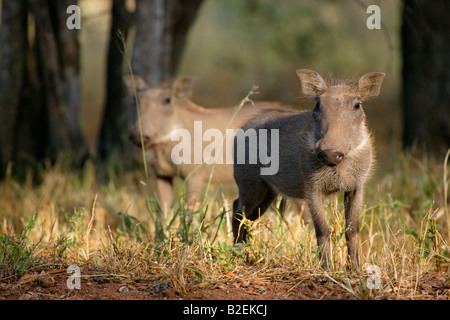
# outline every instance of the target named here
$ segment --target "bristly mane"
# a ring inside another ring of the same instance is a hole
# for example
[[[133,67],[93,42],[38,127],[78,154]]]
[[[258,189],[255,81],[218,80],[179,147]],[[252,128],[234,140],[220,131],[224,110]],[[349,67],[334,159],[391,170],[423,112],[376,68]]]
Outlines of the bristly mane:
[[[345,79],[342,79],[334,78],[331,72],[324,77],[325,84],[326,82],[327,87],[338,86],[347,86],[352,88],[353,89],[357,90],[357,83],[358,79],[359,79],[357,75],[354,75]],[[300,100],[316,102],[317,98],[316,96],[312,96],[301,94],[300,93],[300,97],[298,97]]]
[[[328,87],[333,86],[341,85],[344,86],[349,86],[351,87],[357,85],[358,77],[357,75],[354,75],[344,79],[340,79],[334,78],[331,72],[327,74],[324,79],[325,82]]]

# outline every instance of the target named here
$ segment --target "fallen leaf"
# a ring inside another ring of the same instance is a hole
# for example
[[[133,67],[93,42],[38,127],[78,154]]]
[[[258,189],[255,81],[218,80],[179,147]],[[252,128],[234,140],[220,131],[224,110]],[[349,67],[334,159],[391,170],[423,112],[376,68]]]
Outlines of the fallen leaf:
[[[228,272],[226,275],[225,273],[225,277],[229,278],[234,277],[237,275],[233,272],[232,271]]]
[[[171,288],[171,289],[164,290],[162,293],[163,296],[167,298],[175,298],[176,296],[176,294],[175,289]]]
[[[221,289],[223,290],[227,288],[227,287],[226,285],[222,283],[217,283],[219,284],[216,284],[215,288],[217,289]]]
[[[127,286],[123,286],[119,288],[119,292],[121,293],[125,293],[129,291],[128,287]]]
[[[22,294],[18,299],[19,300],[27,300],[31,299],[32,295],[33,294],[27,293],[26,294]]]
[[[45,277],[42,281],[42,286],[45,288],[49,288],[54,286],[55,282],[55,281],[53,277]]]
[[[19,284],[21,285],[35,281],[38,277],[39,276],[34,274],[28,273],[24,275],[20,278],[18,285]]]
[[[261,285],[261,281],[257,279],[256,279],[252,281],[252,284],[256,286],[257,286]]]

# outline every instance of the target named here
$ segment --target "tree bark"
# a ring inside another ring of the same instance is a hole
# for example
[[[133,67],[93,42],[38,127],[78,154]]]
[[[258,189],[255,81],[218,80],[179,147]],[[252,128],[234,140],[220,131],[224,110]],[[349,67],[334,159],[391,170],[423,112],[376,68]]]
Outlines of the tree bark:
[[[99,159],[105,160],[108,154],[112,149],[122,153],[128,144],[126,132],[130,119],[130,107],[126,100],[126,92],[123,80],[123,69],[124,53],[128,31],[132,22],[132,16],[127,10],[125,4],[126,0],[113,0],[112,11],[112,16],[107,61],[106,98],[105,108],[100,131],[97,150]]]
[[[425,0],[405,0],[403,9],[402,42],[403,68],[402,72],[403,82],[403,145],[407,148],[416,147],[420,150],[424,150],[433,153],[439,153],[442,149],[446,150],[450,145],[450,26],[450,20],[447,15],[450,10],[450,2],[446,0],[429,1]]]
[[[66,25],[67,15],[66,10],[69,5],[78,3],[74,0],[33,0],[23,1],[5,0],[2,6],[2,59],[0,69],[1,78],[0,101],[0,146],[1,168],[0,176],[4,175],[7,163],[14,163],[16,174],[21,175],[25,167],[36,166],[36,162],[47,158],[53,161],[63,152],[70,152],[74,165],[88,154],[82,138],[79,122],[80,91],[79,86],[79,51],[77,37],[77,30],[69,30]],[[29,33],[34,28],[34,33]],[[32,24],[28,25],[29,20]]]
[[[163,81],[173,77],[177,69],[186,41],[189,28],[194,21],[202,0],[192,0],[188,2],[180,0],[136,0],[136,34],[132,60],[132,66],[135,74],[140,75],[150,86],[157,85]]]
[[[1,43],[0,88],[0,177],[4,175],[8,162],[12,161],[16,152],[16,143],[17,122],[19,115],[20,101],[24,83],[24,79],[26,68],[27,28],[27,9],[26,4],[22,1],[3,1],[2,12]]]
[[[76,4],[78,1],[66,1],[30,0],[36,23],[36,43],[39,68],[39,75],[42,83],[43,101],[48,113],[48,147],[49,157],[54,160],[61,151],[71,151],[73,157],[79,157],[83,142],[79,125],[79,109],[80,103],[79,98],[80,94],[78,73],[79,69],[79,53],[76,29],[69,30],[66,25],[67,15],[65,11],[70,4]]]

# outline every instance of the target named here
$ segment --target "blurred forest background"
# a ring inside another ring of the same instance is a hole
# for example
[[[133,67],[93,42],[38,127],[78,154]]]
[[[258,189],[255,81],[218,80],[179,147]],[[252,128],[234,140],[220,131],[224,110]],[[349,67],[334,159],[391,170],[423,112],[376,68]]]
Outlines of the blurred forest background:
[[[84,272],[95,266],[101,279],[127,284],[126,290],[139,281],[146,293],[155,291],[161,299],[170,287],[183,294],[194,288],[217,291],[225,276],[230,286],[250,274],[258,279],[271,279],[288,287],[285,299],[301,288],[311,288],[309,280],[315,277],[314,298],[328,298],[316,287],[352,292],[352,298],[439,299],[448,297],[450,218],[449,204],[450,106],[450,0],[0,0],[0,300],[21,287],[23,293],[36,290],[41,298],[57,297],[54,289],[62,288],[66,277],[63,272],[57,286],[44,290],[37,278],[26,276],[32,272],[44,276],[36,257],[43,257],[49,271],[70,264],[83,265],[83,283],[92,277]],[[247,226],[255,235],[246,253],[231,246],[231,204],[223,189],[202,194],[209,201],[193,213],[184,199],[183,187],[160,178],[177,192],[169,212],[164,213],[155,196],[149,173],[134,157],[136,148],[127,137],[136,108],[123,83],[123,76],[130,73],[130,68],[152,86],[182,76],[196,77],[192,100],[199,105],[209,108],[236,106],[256,84],[260,93],[251,97],[255,101],[279,101],[295,108],[312,109],[312,102],[301,97],[296,69],[305,68],[338,78],[356,78],[368,72],[386,72],[379,97],[364,104],[368,124],[375,135],[377,162],[372,180],[367,185],[360,220],[362,263],[377,266],[382,270],[382,289],[364,290],[365,274],[349,280],[345,249],[345,203],[335,196],[324,203],[331,225],[335,267],[330,283],[319,271],[319,256],[312,226],[304,225],[299,215],[264,215],[264,221]],[[371,30],[367,26],[369,4],[380,7],[381,28]],[[438,282],[434,277],[422,285],[422,275],[430,270],[445,271],[447,276]],[[68,9],[72,4],[80,7],[80,29],[68,29],[76,12]],[[97,285],[90,282],[87,296],[97,298]],[[23,274],[17,285],[3,286]],[[65,291],[61,299],[71,298]]]
[[[353,78],[368,72],[386,72],[380,97],[366,104],[367,119],[375,134],[379,166],[389,165],[403,147],[444,156],[450,140],[450,81],[448,0],[425,1],[421,0],[334,1],[284,0],[271,1],[259,0],[234,1],[220,0],[102,0],[56,1],[34,0],[20,1],[2,0],[0,102],[0,176],[4,176],[11,162],[15,174],[20,176],[24,167],[38,168],[41,159],[54,160],[62,152],[69,152],[75,163],[89,157],[103,160],[118,150],[119,154],[131,147],[127,141],[130,109],[121,76],[129,72],[124,55],[123,40],[125,39],[134,72],[153,84],[179,76],[193,76],[197,78],[192,101],[210,108],[236,105],[247,94],[252,85],[259,85],[259,93],[253,100],[275,100],[300,108],[310,108],[309,103],[300,98],[300,86],[294,70],[300,68],[314,69],[324,76],[331,73],[338,78]],[[69,30],[65,24],[71,14],[65,10],[71,3],[81,7],[81,30]],[[365,11],[371,3],[381,8],[381,29],[367,29],[366,22],[371,14]]]

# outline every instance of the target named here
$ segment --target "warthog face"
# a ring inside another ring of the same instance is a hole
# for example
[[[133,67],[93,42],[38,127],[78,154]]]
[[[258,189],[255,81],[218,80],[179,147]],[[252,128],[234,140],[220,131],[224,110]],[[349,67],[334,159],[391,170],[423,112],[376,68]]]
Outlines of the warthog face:
[[[313,116],[315,123],[315,129],[314,136],[310,138],[311,147],[317,155],[320,161],[327,165],[332,166],[336,165],[342,161],[350,152],[354,152],[360,146],[364,145],[369,138],[369,134],[364,126],[365,114],[362,106],[362,102],[367,99],[378,95],[380,90],[381,83],[384,77],[384,73],[370,73],[361,77],[357,83],[340,82],[328,87],[319,74],[311,70],[300,69],[296,72],[299,77],[302,85],[302,89],[304,94],[315,97],[316,105],[313,112]]]
[[[181,78],[174,82],[172,86],[162,85],[151,89],[141,78],[134,76],[134,85],[136,89],[139,104],[140,122],[138,118],[129,130],[129,139],[138,146],[142,145],[147,148],[170,139],[173,130],[177,128],[178,117],[177,112],[177,104],[183,99],[188,98],[191,94],[191,90],[194,79],[189,77]],[[130,77],[126,77],[125,82],[130,92],[133,93],[133,83]]]

